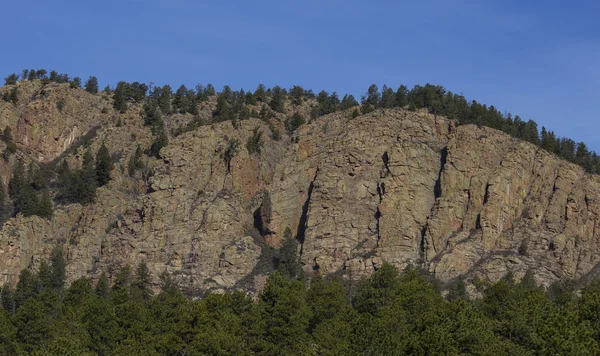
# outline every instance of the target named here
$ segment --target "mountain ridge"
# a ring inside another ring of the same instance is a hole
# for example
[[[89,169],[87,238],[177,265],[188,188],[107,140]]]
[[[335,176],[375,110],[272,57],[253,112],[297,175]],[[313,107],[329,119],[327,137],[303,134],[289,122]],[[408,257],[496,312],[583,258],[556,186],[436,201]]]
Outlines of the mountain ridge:
[[[9,103],[0,104],[0,125],[12,126],[19,152],[0,164],[7,185],[16,157],[38,163],[66,161],[72,169],[82,166],[85,145],[95,153],[103,143],[113,153],[115,164],[108,186],[98,188],[94,204],[57,205],[51,220],[20,215],[7,221],[0,233],[2,282],[15,283],[22,268],[34,267],[58,244],[66,251],[69,281],[85,275],[97,278],[103,271],[112,277],[121,266],[145,260],[155,277],[167,272],[191,296],[199,291],[231,289],[244,284],[246,290],[260,290],[287,227],[300,239],[298,250],[305,273],[342,273],[349,279],[369,274],[386,260],[399,267],[417,264],[444,281],[475,278],[497,280],[510,271],[519,278],[531,268],[538,282],[547,285],[560,278],[582,278],[596,269],[598,250],[596,226],[598,210],[598,177],[535,146],[491,128],[465,125],[432,113],[399,109],[380,109],[356,115],[359,105],[321,116],[290,130],[285,119],[300,111],[306,117],[319,100],[307,98],[296,108],[288,97],[283,113],[268,111],[268,117],[210,123],[220,103],[213,95],[199,105],[198,114],[180,113],[165,117],[164,124],[170,140],[160,151],[160,156],[143,158],[143,172],[128,173],[137,144],[148,150],[156,136],[142,119],[147,112],[140,103],[131,103],[124,113],[114,111],[112,97],[108,93],[93,95],[65,84],[34,82],[21,85],[18,113],[10,114]],[[258,132],[262,132],[260,152],[252,152],[244,145]],[[45,90],[48,96],[28,101],[29,93]],[[81,129],[75,133],[67,128],[76,121]],[[275,132],[290,132],[277,141]],[[258,112],[260,105],[249,105]]]

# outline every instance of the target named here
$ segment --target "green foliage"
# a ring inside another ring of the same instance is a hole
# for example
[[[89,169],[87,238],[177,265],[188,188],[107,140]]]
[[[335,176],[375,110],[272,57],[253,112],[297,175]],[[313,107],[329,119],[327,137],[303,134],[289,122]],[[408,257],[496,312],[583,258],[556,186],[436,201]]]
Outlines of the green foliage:
[[[269,103],[269,107],[270,105],[271,109],[277,112],[283,113],[284,111],[285,103],[285,99],[287,94],[285,90],[278,86],[276,86],[272,88],[272,95],[271,100]]]
[[[5,78],[5,85],[12,85],[16,84],[19,78],[19,75],[15,73],[13,73],[8,76],[8,77]]]
[[[298,279],[303,278],[303,274],[302,267],[299,262],[298,249],[298,242],[292,235],[292,233],[288,225],[285,230],[282,238],[277,267],[281,274],[292,279]]]
[[[66,161],[64,161],[58,170],[58,181],[61,189],[57,197],[58,202],[71,203],[79,203],[83,205],[91,203],[95,200],[98,181],[93,156],[89,149],[84,153],[82,168],[78,170],[71,171]]]
[[[296,112],[289,118],[285,121],[285,125],[286,129],[288,132],[288,134],[292,134],[295,131],[306,122],[304,118],[300,113]]]
[[[70,88],[74,89],[77,88],[81,88],[81,78],[77,77],[74,77],[69,84],[70,84]]]
[[[24,165],[22,161],[17,161],[13,168],[13,175],[9,182],[8,188],[8,192],[13,202],[13,214],[21,213],[26,216],[37,215],[49,219],[52,215],[52,205],[47,188],[47,183],[43,174],[40,170],[33,166],[30,167],[28,174],[26,174]],[[41,192],[41,200],[38,193]]]
[[[98,80],[95,76],[90,76],[88,80],[85,82],[84,86],[86,91],[93,94],[97,94],[99,89]]]
[[[259,127],[255,127],[252,134],[248,139],[246,146],[248,153],[251,154],[258,153],[260,155],[263,144],[262,136],[263,132],[262,131],[261,132]]]
[[[9,92],[5,92],[2,97],[2,98],[4,101],[13,103],[15,106],[18,102],[18,89],[17,87],[13,87]]]
[[[51,219],[53,214],[53,207],[49,192],[46,188],[43,192],[37,205],[36,214],[37,215],[44,218],[49,219]]]
[[[97,182],[98,187],[106,185],[110,180],[110,173],[113,168],[113,163],[108,149],[104,143],[103,143],[97,153],[96,157],[95,166]]]
[[[135,171],[140,170],[144,167],[144,163],[142,161],[142,151],[140,145],[138,144],[135,152],[133,156],[130,158],[128,166],[128,172],[131,177],[135,176]]]
[[[65,104],[63,100],[59,100],[56,102],[56,106],[59,111],[62,112],[63,108],[64,108]]]
[[[132,286],[132,294],[134,298],[145,301],[149,299],[153,294],[151,287],[151,277],[147,266],[144,260],[138,266],[136,272],[134,282]]]
[[[146,264],[141,261],[134,274],[127,265],[116,272],[112,289],[104,272],[94,287],[90,278],[81,278],[64,288],[64,260],[58,247],[49,263],[42,261],[37,269],[24,269],[15,290],[6,284],[0,291],[0,354],[119,355],[123,354],[166,355],[193,354],[258,355],[501,355],[594,355],[599,353],[598,340],[600,333],[600,282],[594,281],[583,289],[580,297],[554,302],[536,285],[529,271],[518,284],[509,276],[495,283],[488,283],[481,299],[471,300],[465,295],[450,300],[443,298],[432,282],[416,270],[408,268],[402,273],[385,262],[368,278],[360,282],[358,293],[351,299],[340,279],[327,280],[318,275],[311,277],[309,287],[301,280],[290,278],[284,268],[271,274],[264,289],[255,300],[241,292],[208,293],[200,300],[187,300],[168,276],[163,274],[161,291],[155,296],[150,289],[152,277]]]
[[[164,129],[164,127],[155,137],[155,139],[151,145],[151,146],[149,150],[149,155],[153,157],[160,158],[160,150],[164,147],[168,145],[168,138]]]
[[[103,271],[96,285],[95,289],[95,293],[97,296],[105,299],[108,298],[109,294],[110,285],[107,277],[105,273]]]
[[[8,126],[6,126],[3,132],[2,137],[2,141],[6,142],[6,147],[3,153],[3,156],[4,160],[8,162],[9,156],[17,152],[17,148],[16,144],[13,139],[12,132],[11,128]]]
[[[341,101],[340,106],[340,110],[346,110],[356,106],[358,106],[358,102],[356,100],[353,95],[344,95],[343,99]]]
[[[125,88],[124,89],[125,83],[123,82],[119,82],[113,94],[113,107],[118,111],[124,114],[127,110],[127,103],[126,99]]]
[[[278,141],[281,139],[281,134],[280,130],[271,123],[269,123],[269,128],[271,132],[271,134],[270,136],[273,140]]]
[[[229,140],[225,149],[222,154],[222,157],[227,168],[227,172],[230,172],[231,165],[231,161],[235,155],[239,152],[239,148],[240,144],[239,140],[235,139],[230,139],[232,140]]]

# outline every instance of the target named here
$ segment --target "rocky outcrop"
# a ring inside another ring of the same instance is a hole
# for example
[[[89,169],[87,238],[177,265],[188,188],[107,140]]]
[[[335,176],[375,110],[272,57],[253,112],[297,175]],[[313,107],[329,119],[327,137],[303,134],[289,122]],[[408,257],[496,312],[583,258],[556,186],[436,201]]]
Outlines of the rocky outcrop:
[[[581,168],[496,130],[468,125],[456,127],[453,121],[421,112],[398,110],[378,111],[352,119],[349,111],[327,115],[302,126],[294,136],[271,140],[267,123],[256,119],[242,121],[237,129],[229,122],[213,124],[173,137],[161,153],[162,159],[147,159],[146,175],[129,177],[127,167],[138,143],[147,149],[152,139],[135,110],[121,118],[122,126],[116,127],[114,118],[97,113],[105,123],[88,142],[93,151],[105,142],[118,161],[109,185],[99,190],[96,203],[85,207],[74,205],[57,208],[52,221],[22,216],[7,221],[0,233],[0,281],[16,282],[19,272],[47,255],[57,243],[67,252],[69,280],[84,276],[98,277],[102,271],[112,276],[120,266],[146,261],[158,285],[160,275],[167,272],[190,296],[199,291],[238,288],[246,281],[264,282],[265,265],[269,265],[268,245],[277,248],[284,231],[288,226],[300,242],[300,260],[307,273],[342,273],[353,279],[369,273],[386,260],[401,268],[410,264],[425,267],[445,282],[459,276],[497,279],[512,270],[518,278],[531,268],[539,282],[546,284],[563,277],[580,278],[594,272],[600,255],[599,232],[596,227],[600,210],[600,183],[598,177],[585,174]],[[20,117],[1,116],[23,139],[17,142],[42,162],[59,157],[77,163],[81,150],[68,151],[70,137],[89,133],[93,125],[80,123],[75,134],[73,122],[66,120],[53,128],[58,132],[33,135],[33,128],[41,120],[36,108],[45,105],[28,103]],[[265,143],[260,153],[249,153],[244,146],[256,126],[264,133]],[[239,149],[228,162],[226,152],[233,142],[239,142]],[[68,104],[74,118],[79,104]],[[273,119],[271,123],[283,130],[283,124]]]

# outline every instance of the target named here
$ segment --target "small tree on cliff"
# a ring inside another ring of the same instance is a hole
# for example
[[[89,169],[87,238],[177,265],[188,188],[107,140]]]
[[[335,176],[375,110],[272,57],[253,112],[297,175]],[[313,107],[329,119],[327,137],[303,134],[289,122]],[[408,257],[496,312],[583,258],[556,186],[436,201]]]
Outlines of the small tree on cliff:
[[[104,143],[103,143],[97,153],[95,165],[97,181],[99,187],[107,184],[110,180],[110,173],[113,168],[113,163],[108,149]]]
[[[52,204],[48,190],[47,189],[42,192],[42,195],[37,205],[36,214],[37,215],[44,218],[49,219],[51,218],[53,213]]]
[[[284,275],[292,279],[301,279],[303,276],[302,268],[299,262],[298,251],[298,242],[292,235],[292,233],[288,225],[284,232],[282,242],[279,253],[278,270]]]

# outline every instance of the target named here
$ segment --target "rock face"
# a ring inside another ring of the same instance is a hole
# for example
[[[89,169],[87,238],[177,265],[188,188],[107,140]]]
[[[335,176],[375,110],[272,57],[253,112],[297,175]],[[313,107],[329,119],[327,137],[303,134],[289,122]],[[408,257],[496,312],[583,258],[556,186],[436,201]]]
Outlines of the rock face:
[[[115,127],[116,117],[98,111],[96,122],[103,123],[88,144],[95,151],[104,141],[111,151],[119,153],[110,184],[100,189],[95,203],[85,207],[74,205],[57,207],[51,222],[37,217],[17,217],[9,220],[0,231],[0,282],[16,282],[20,270],[40,261],[59,243],[67,254],[69,281],[85,275],[96,278],[104,271],[111,277],[121,266],[146,261],[158,286],[160,274],[167,273],[190,295],[201,291],[256,287],[270,266],[269,245],[277,248],[287,226],[300,241],[300,260],[306,272],[334,273],[341,271],[351,278],[364,276],[386,260],[401,268],[410,264],[425,267],[445,282],[460,276],[498,279],[511,270],[518,278],[531,268],[538,281],[546,285],[559,278],[580,278],[594,273],[600,254],[600,231],[596,231],[600,210],[600,179],[529,144],[512,138],[496,130],[467,125],[456,127],[453,121],[421,112],[398,110],[378,111],[352,119],[349,112],[327,115],[302,126],[293,137],[285,136],[279,142],[268,137],[269,127],[262,121],[254,119],[243,121],[235,129],[229,121],[202,127],[170,139],[169,145],[161,151],[162,160],[147,158],[147,174],[130,178],[126,169],[138,143],[144,148],[150,145],[151,137],[135,110],[121,117],[122,126]],[[81,150],[68,151],[76,137],[91,132],[93,120],[77,122],[57,118],[57,124],[43,125],[48,112],[37,108],[48,104],[32,102],[18,109],[3,107],[0,122],[15,127],[20,147],[29,150],[31,158],[43,162],[62,157],[72,163],[78,160]],[[265,143],[260,153],[250,154],[244,146],[256,126],[264,133]],[[87,105],[105,106],[100,96],[89,96]],[[240,148],[228,162],[226,151],[236,141]],[[73,99],[71,117],[75,118],[82,101]]]

